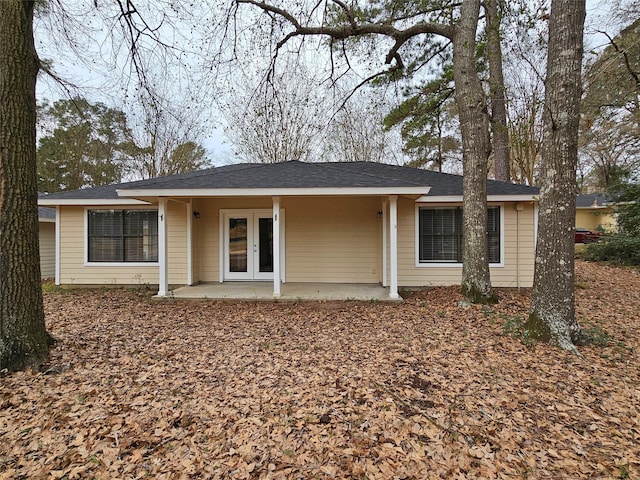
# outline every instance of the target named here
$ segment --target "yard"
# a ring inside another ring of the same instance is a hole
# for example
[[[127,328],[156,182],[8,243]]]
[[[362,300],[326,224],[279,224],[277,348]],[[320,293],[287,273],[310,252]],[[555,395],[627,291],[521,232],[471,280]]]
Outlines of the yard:
[[[45,294],[48,328],[59,341],[43,371],[5,375],[0,378],[0,478],[362,478],[407,479],[430,478],[640,478],[640,275],[637,271],[578,262],[577,313],[581,322],[589,331],[595,343],[580,348],[583,358],[517,338],[517,324],[526,315],[528,300],[525,292],[502,291],[498,307],[460,306],[456,288],[438,288],[415,293],[402,304],[358,303],[231,303],[204,301],[152,301],[144,290],[53,291]]]

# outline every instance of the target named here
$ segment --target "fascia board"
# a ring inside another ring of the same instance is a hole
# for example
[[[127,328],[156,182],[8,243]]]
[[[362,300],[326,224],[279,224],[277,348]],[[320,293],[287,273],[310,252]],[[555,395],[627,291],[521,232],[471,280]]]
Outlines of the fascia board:
[[[289,196],[359,196],[382,195],[427,195],[431,187],[424,186],[422,187],[361,187],[339,188],[263,188],[241,189],[137,189],[120,189],[116,191],[120,197],[228,197]]]
[[[148,205],[150,202],[127,198],[93,199],[50,199],[38,199],[38,206],[46,206],[67,205],[72,206],[95,205]]]
[[[524,202],[529,201],[534,202],[538,202],[538,195],[525,194],[523,195],[487,195],[487,201],[492,202],[507,202],[511,201],[516,202]],[[448,196],[422,196],[416,199],[416,203],[444,203],[463,202],[463,195],[450,195]]]

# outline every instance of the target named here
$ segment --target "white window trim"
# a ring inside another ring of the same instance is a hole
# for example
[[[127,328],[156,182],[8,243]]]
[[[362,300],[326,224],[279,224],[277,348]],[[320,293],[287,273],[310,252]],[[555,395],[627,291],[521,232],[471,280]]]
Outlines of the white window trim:
[[[459,204],[443,204],[435,205],[428,203],[416,203],[414,215],[414,232],[415,268],[462,268],[462,262],[420,262],[419,255],[419,212],[420,208],[438,209],[449,209],[463,206]],[[489,263],[489,268],[505,268],[504,260],[505,240],[505,228],[504,217],[505,207],[503,203],[492,203],[487,203],[487,207],[500,207],[500,261],[497,263]]]
[[[84,208],[84,267],[159,267],[159,261],[153,262],[89,262],[88,257],[88,252],[89,248],[88,241],[88,212],[91,210],[132,210],[136,209],[141,210],[158,210],[158,206],[146,204],[148,205],[134,206],[112,205],[107,206],[99,205]]]

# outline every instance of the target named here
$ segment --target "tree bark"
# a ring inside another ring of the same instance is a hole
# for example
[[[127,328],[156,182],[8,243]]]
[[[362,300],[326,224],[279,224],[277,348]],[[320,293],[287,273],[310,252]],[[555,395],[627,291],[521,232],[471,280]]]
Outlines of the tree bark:
[[[577,353],[575,346],[581,339],[581,330],[575,316],[574,235],[578,131],[581,91],[581,66],[583,50],[583,33],[585,14],[585,0],[553,0],[551,8],[547,70],[545,86],[544,134],[541,167],[542,171],[534,283],[530,313],[525,327],[531,336]]]
[[[16,370],[39,366],[48,356],[49,338],[45,328],[38,243],[38,228],[35,124],[36,120],[35,86],[39,63],[35,50],[32,30],[34,2],[18,0],[2,0],[0,4],[0,369]]]
[[[484,93],[476,70],[475,39],[480,7],[480,0],[466,0],[462,2],[460,17],[453,40],[453,63],[455,87],[455,97],[459,113],[463,150],[463,265],[461,289],[464,296],[474,303],[495,303],[496,298],[491,287],[488,258],[486,229],[487,225],[486,185],[490,147],[488,110]]]
[[[489,67],[489,81],[491,108],[491,129],[493,137],[494,175],[496,180],[508,182],[511,180],[510,167],[509,137],[507,123],[504,77],[503,73],[500,28],[501,22],[497,4],[498,0],[486,0],[485,5],[487,17],[487,56]]]

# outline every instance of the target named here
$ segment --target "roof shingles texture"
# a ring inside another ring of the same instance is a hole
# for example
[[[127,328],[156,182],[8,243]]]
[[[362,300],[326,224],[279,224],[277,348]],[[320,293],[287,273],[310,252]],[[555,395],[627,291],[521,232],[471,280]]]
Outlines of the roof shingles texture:
[[[429,196],[462,196],[462,176],[371,162],[315,163],[305,163],[296,161],[274,164],[238,164],[213,168],[182,174],[132,182],[57,193],[46,195],[51,199],[118,199],[117,190],[232,189],[281,188],[377,188],[430,187]],[[538,195],[538,189],[528,186],[487,180],[487,190],[489,195]]]
[[[579,194],[576,199],[576,207],[578,208],[601,207],[611,203],[610,199],[608,199],[606,195],[601,193],[595,193],[593,194]]]

